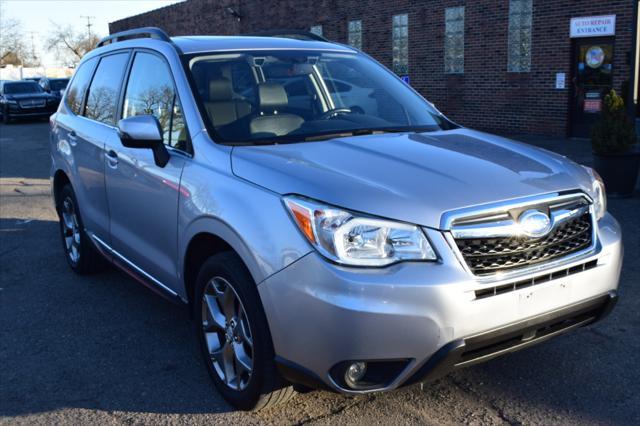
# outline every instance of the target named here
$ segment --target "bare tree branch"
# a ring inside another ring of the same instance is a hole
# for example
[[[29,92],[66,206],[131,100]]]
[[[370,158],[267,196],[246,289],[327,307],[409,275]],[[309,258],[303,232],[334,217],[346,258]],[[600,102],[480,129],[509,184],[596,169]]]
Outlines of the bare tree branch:
[[[25,61],[26,51],[23,39],[23,35],[21,29],[21,23],[17,19],[5,18],[6,15],[0,9],[0,65],[14,64],[13,65],[21,64]]]
[[[77,31],[70,25],[63,27],[52,22],[54,29],[51,33],[47,41],[47,47],[55,51],[58,59],[67,65],[76,65],[86,53],[93,49],[99,40],[98,36],[94,34],[90,35],[83,31]]]

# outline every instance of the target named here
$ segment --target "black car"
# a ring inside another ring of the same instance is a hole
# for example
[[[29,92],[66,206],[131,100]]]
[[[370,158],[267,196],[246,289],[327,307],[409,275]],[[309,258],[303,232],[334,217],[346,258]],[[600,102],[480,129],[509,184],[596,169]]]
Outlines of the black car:
[[[55,97],[45,92],[37,82],[21,80],[23,81],[2,81],[0,84],[0,111],[4,123],[8,123],[12,118],[27,117],[48,117],[56,111],[58,103]]]
[[[70,78],[49,78],[45,77],[40,79],[39,82],[40,86],[48,93],[55,97],[59,103],[66,88]]]

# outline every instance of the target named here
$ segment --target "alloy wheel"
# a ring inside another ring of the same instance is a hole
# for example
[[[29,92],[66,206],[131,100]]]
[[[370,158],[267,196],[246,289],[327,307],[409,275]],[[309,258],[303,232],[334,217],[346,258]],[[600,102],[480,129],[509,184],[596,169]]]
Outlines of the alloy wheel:
[[[219,378],[230,388],[237,391],[242,391],[248,386],[253,370],[253,340],[245,310],[237,294],[229,282],[221,277],[214,277],[206,285],[202,300],[202,323],[204,338],[209,355],[210,361]]]
[[[67,254],[72,262],[75,264],[80,260],[80,248],[81,238],[79,222],[74,202],[69,196],[63,201],[62,210],[62,216],[63,236]]]

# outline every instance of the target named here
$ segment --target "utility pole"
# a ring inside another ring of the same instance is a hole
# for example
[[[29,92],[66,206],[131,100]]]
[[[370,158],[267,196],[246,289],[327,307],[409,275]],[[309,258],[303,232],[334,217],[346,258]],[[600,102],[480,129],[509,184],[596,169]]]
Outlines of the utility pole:
[[[87,27],[88,35],[88,39],[90,42],[91,38],[91,28],[93,25],[91,21],[95,17],[91,16],[82,15],[81,18],[85,18],[87,21],[86,27]]]
[[[36,56],[35,51],[35,47],[34,36],[35,32],[34,31],[30,31],[31,43],[31,53],[30,51],[31,61],[34,62],[35,62]]]

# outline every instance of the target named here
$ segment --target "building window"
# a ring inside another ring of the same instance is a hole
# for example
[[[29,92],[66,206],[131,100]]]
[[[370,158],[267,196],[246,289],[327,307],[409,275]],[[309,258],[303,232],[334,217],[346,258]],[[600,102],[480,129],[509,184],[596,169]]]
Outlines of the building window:
[[[408,47],[408,14],[393,15],[392,38],[393,62],[393,71],[399,75],[408,75],[408,54],[409,56]]]
[[[348,44],[358,49],[362,49],[362,20],[353,20],[348,22]]]
[[[531,67],[532,25],[532,0],[510,0],[509,7],[508,51],[508,72],[529,72]]]
[[[459,7],[445,8],[445,56],[444,60],[446,73],[464,73],[464,22],[465,6]]]
[[[311,27],[310,28],[310,32],[319,36],[323,36],[323,30],[322,25],[316,25]]]

